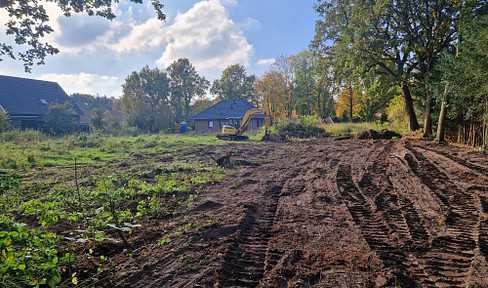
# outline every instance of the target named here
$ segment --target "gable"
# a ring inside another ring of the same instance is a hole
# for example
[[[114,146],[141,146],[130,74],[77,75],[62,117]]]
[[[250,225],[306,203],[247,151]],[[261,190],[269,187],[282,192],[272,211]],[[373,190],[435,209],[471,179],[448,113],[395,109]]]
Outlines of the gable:
[[[239,118],[243,118],[248,110],[256,107],[250,103],[246,101],[242,100],[223,100],[203,111],[192,118],[192,120],[206,120],[213,119],[211,120],[222,119]]]
[[[72,102],[64,90],[55,82],[45,81],[23,78],[0,75],[0,105],[10,116],[19,115],[42,115],[46,113],[50,105],[63,104],[67,101]],[[75,104],[73,110],[79,115],[85,115]]]

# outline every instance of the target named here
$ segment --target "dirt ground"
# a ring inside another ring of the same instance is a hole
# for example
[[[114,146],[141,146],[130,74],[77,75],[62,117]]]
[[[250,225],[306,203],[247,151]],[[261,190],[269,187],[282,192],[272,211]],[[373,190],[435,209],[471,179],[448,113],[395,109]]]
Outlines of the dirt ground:
[[[230,143],[213,154],[216,158],[232,151],[231,163],[235,164],[231,173],[211,186],[200,187],[199,199],[178,216],[164,215],[139,228],[129,240],[138,251],[119,250],[122,259],[102,277],[100,286],[131,287],[488,287],[488,157],[472,150],[420,140],[343,140],[326,139],[273,143]],[[198,227],[172,235],[167,243],[156,245],[178,223]],[[203,159],[213,152],[203,148],[189,153]],[[131,251],[132,257],[122,257]]]

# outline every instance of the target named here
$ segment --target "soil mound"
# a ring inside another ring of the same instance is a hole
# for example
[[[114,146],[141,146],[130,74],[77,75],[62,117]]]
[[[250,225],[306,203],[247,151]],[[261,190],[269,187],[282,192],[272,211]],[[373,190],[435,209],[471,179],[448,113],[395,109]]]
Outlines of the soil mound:
[[[390,130],[384,129],[380,131],[379,132],[371,129],[357,133],[356,138],[359,139],[371,139],[375,140],[380,139],[385,139],[402,138],[402,135],[396,132]]]

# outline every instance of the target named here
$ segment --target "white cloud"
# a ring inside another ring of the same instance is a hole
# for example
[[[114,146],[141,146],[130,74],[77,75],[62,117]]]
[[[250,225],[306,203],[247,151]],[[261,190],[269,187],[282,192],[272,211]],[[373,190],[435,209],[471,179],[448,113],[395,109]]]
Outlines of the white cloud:
[[[233,64],[239,63],[245,66],[249,65],[251,55],[254,53],[254,49],[247,41],[243,34],[242,30],[230,19],[224,4],[236,4],[232,1],[209,0],[199,2],[186,12],[177,15],[172,25],[164,29],[166,40],[168,44],[162,56],[156,63],[159,65],[166,67],[179,58],[186,57],[199,69],[221,69]]]
[[[257,65],[271,65],[275,63],[275,59],[273,58],[269,58],[271,59],[259,59],[257,63]]]
[[[127,52],[149,50],[156,48],[161,48],[165,40],[165,36],[163,32],[164,26],[163,22],[155,18],[151,18],[144,23],[139,25],[134,25],[132,31],[126,36],[120,39],[118,43],[117,43],[112,46],[114,50],[120,53]]]
[[[238,4],[237,0],[221,0],[221,3],[226,6],[236,6]]]
[[[110,96],[120,96],[118,94],[121,89],[121,84],[118,77],[105,76],[101,75],[85,73],[73,74],[61,74],[52,73],[48,74],[43,74],[37,79],[56,82],[69,94],[77,93],[98,94]]]
[[[239,23],[239,26],[244,29],[248,30],[249,29],[257,29],[261,27],[261,26],[260,22],[256,19],[249,17],[247,17],[244,22]]]

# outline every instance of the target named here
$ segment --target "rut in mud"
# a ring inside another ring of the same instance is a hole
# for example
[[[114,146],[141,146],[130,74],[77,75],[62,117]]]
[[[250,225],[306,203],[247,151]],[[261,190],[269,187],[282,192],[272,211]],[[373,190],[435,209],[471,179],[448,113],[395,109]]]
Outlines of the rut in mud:
[[[488,287],[488,158],[480,153],[451,146],[436,146],[420,140],[350,140],[336,141],[329,139],[282,143],[261,143],[257,145],[228,145],[227,151],[238,151],[234,160],[245,164],[234,169],[232,173],[213,186],[207,187],[192,207],[188,208],[185,217],[209,217],[213,224],[196,231],[190,231],[167,245],[158,247],[115,268],[118,272],[110,276],[110,283],[115,286],[152,287],[320,287]]]

